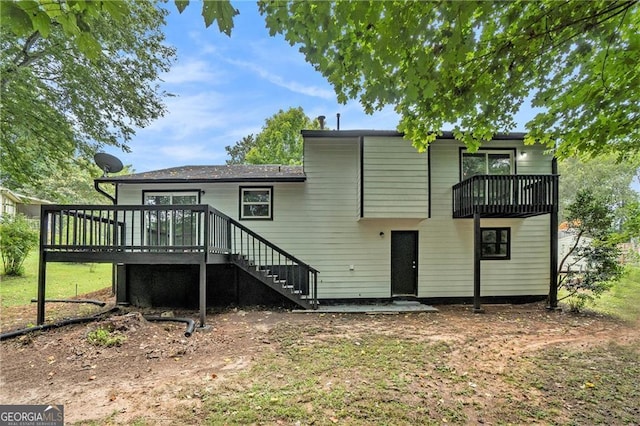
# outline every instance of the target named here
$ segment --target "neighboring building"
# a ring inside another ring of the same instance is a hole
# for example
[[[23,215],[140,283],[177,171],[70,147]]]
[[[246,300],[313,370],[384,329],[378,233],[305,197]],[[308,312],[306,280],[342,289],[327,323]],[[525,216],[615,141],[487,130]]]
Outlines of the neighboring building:
[[[0,212],[0,216],[14,216],[17,212],[17,205],[20,201],[19,196],[12,191],[6,188],[0,187],[0,205],[1,207]]]
[[[41,199],[20,194],[3,187],[0,187],[0,203],[1,207],[0,212],[0,216],[5,215],[13,216],[18,213],[25,215],[29,219],[40,219],[40,206],[44,204],[54,204],[50,201]]]
[[[481,298],[535,300],[547,297],[555,280],[557,252],[557,177],[554,173],[554,161],[541,145],[524,146],[522,134],[502,134],[472,154],[447,131],[429,146],[428,152],[420,153],[396,131],[314,130],[304,132],[304,166],[191,166],[97,179],[96,185],[116,185],[115,207],[73,209],[57,206],[49,211],[62,238],[59,245],[42,248],[50,261],[102,261],[119,263],[117,294],[119,302],[157,306],[200,306],[201,311],[211,304],[233,302],[260,303],[279,293],[305,307],[336,300],[410,298],[432,300],[473,300],[478,310]],[[76,220],[92,217],[94,243],[73,244],[66,230],[80,228]]]

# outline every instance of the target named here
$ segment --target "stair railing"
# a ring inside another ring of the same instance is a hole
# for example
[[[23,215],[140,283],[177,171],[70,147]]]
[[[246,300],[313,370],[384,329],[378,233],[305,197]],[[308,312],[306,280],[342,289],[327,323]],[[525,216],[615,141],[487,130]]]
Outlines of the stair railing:
[[[313,307],[317,309],[317,278],[319,271],[225,214],[209,206],[209,238],[208,242],[210,252],[218,254],[228,254],[236,256],[248,266],[277,277],[287,291],[291,294],[307,300]]]

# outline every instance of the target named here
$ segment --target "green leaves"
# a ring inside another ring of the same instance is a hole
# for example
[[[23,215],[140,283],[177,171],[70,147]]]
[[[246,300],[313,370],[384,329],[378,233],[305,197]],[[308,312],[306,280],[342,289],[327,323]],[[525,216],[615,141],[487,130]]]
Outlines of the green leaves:
[[[20,7],[19,3],[10,1],[12,2],[3,2],[0,8],[0,19],[3,26],[14,34],[21,36],[27,34],[29,30],[32,30],[33,26],[31,16],[31,14],[27,13],[23,7]]]
[[[189,5],[190,1],[188,0],[175,0],[175,4],[180,14],[181,13],[186,9],[186,7]]]
[[[0,11],[3,24],[17,37],[26,37],[35,33],[44,38],[48,38],[54,26],[60,27],[65,36],[89,59],[96,60],[101,53],[100,46],[92,31],[90,21],[101,15],[105,15],[115,21],[122,21],[129,13],[128,3],[124,1],[96,1],[76,0],[72,1],[42,0],[3,1]]]
[[[232,19],[239,14],[239,11],[232,6],[229,0],[203,0],[202,15],[204,19],[205,26],[208,28],[212,23],[217,21],[219,31],[230,37],[234,24]],[[191,2],[188,0],[174,0],[176,7],[181,14]]]
[[[217,20],[219,31],[230,37],[233,26],[233,17],[240,13],[239,11],[232,7],[229,1],[220,1],[204,0],[203,3],[202,14],[207,28],[215,21]]]
[[[225,149],[231,158],[226,164],[271,164],[294,165],[302,164],[303,146],[303,141],[300,130],[307,129],[319,129],[319,124],[317,120],[313,120],[306,116],[302,107],[279,111],[271,117],[266,119],[262,131],[255,136],[251,135],[245,137],[234,145],[225,147]]]
[[[341,103],[357,98],[368,113],[391,104],[401,116],[399,127],[417,146],[424,148],[440,129],[451,127],[472,150],[499,131],[511,131],[515,126],[514,116],[528,100],[542,110],[527,125],[529,143],[542,143],[557,150],[560,157],[616,152],[622,159],[640,150],[640,128],[635,124],[640,118],[640,23],[640,3],[627,1],[509,2],[355,2],[339,0],[334,2],[259,2],[260,12],[264,15],[271,34],[282,34],[289,43],[299,46],[306,59],[320,71],[333,86]]]
[[[46,13],[51,19],[48,36],[44,37],[45,20],[34,20],[41,30],[29,29],[22,37],[2,26],[2,54],[0,58],[1,91],[0,96],[0,160],[2,164],[0,179],[11,182],[13,186],[30,183],[37,187],[37,181],[66,169],[67,161],[79,155],[89,158],[103,145],[117,146],[125,150],[137,127],[143,127],[164,113],[163,93],[156,84],[160,73],[168,71],[175,54],[174,49],[165,45],[162,30],[166,11],[159,9],[154,1],[117,2],[83,1],[51,1],[39,0],[27,2],[3,2],[1,9],[5,12],[5,4],[20,6],[20,11],[36,16]]]

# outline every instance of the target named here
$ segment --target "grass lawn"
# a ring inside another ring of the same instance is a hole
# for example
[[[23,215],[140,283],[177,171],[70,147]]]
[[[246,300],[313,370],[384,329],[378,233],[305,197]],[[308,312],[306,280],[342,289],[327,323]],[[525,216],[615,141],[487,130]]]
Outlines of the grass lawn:
[[[612,316],[632,323],[640,320],[640,267],[636,266],[630,266],[627,272],[620,281],[613,286],[610,290],[604,293],[592,303],[588,303],[583,310],[590,311]],[[559,292],[560,304],[565,303],[569,299],[562,300],[568,293],[562,289]]]
[[[282,349],[266,356],[250,370],[239,375],[235,381],[211,393],[206,389],[196,390],[204,402],[199,419],[185,409],[182,419],[187,422],[205,419],[207,424],[293,424],[297,422],[313,424],[370,424],[384,418],[398,424],[465,424],[476,420],[466,416],[469,411],[480,413],[488,409],[506,424],[544,423],[589,424],[636,424],[638,416],[640,361],[638,343],[629,345],[611,344],[587,350],[556,345],[522,356],[503,372],[497,374],[499,387],[490,390],[493,395],[491,405],[485,407],[479,390],[468,386],[471,376],[479,374],[471,366],[462,374],[449,364],[459,348],[440,342],[427,342],[372,333],[358,341],[337,336],[320,342],[313,340],[314,330],[282,327],[271,337],[278,341]],[[590,309],[629,321],[640,320],[640,268],[632,268],[623,280],[601,298]]]
[[[616,284],[610,291],[605,293],[597,300],[592,308],[595,311],[618,317],[626,321],[634,322],[640,320],[640,267],[632,267],[619,283]]]
[[[53,262],[47,264],[46,298],[66,298],[91,292],[111,286],[111,264],[72,264]],[[0,292],[1,304],[2,308],[19,305],[29,305],[31,298],[37,297],[38,266],[38,251],[33,251],[25,261],[25,275],[21,277],[0,276]]]

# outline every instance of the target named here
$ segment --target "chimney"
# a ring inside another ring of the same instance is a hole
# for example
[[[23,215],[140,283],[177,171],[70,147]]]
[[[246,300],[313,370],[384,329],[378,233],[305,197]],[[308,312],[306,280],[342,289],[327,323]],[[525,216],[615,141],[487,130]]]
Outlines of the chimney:
[[[340,113],[338,113],[336,114],[337,120],[337,130],[340,130]]]
[[[321,115],[317,117],[318,123],[319,121],[320,129],[323,130],[324,130],[325,126],[325,121],[326,117],[323,115]]]

